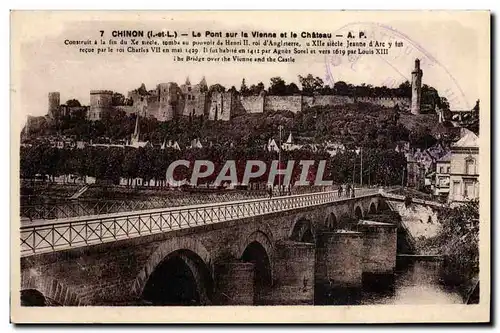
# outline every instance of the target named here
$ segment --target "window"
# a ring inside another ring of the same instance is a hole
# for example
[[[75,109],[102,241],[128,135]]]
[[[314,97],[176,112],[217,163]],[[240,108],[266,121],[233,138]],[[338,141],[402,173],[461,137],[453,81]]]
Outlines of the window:
[[[460,182],[458,181],[453,181],[453,188],[452,190],[453,196],[455,199],[459,196],[460,192]]]
[[[475,160],[472,158],[467,158],[465,162],[466,168],[465,173],[468,174],[475,174]]]
[[[474,181],[470,180],[466,180],[464,183],[464,198],[474,198],[475,196],[474,185]]]
[[[446,173],[450,173],[450,166],[449,166],[445,169],[447,169]]]
[[[444,167],[441,166],[439,169],[440,174],[441,173],[444,173]]]

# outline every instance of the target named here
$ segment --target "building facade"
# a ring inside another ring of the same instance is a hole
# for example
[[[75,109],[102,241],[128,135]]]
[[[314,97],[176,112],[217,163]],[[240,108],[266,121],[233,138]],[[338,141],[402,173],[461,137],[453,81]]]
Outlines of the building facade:
[[[452,153],[450,152],[436,161],[435,181],[434,194],[435,195],[444,199],[448,198],[450,187],[450,181],[451,163]]]
[[[464,128],[462,137],[455,143],[451,147],[450,174],[450,188],[448,201],[451,203],[459,203],[479,198],[479,139],[474,133]]]

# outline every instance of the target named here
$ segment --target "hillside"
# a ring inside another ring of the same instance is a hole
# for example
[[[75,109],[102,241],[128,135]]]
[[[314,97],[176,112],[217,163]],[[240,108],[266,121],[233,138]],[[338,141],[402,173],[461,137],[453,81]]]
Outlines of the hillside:
[[[330,140],[349,145],[361,145],[369,147],[393,148],[398,141],[408,141],[417,146],[430,146],[441,129],[437,122],[437,116],[433,114],[413,115],[393,109],[365,103],[353,103],[344,105],[313,107],[296,114],[286,111],[246,114],[235,116],[228,122],[206,120],[206,117],[182,117],[162,123],[153,118],[141,118],[140,123],[141,140],[148,141],[159,145],[165,140],[177,140],[181,145],[186,145],[194,138],[200,138],[203,144],[214,143],[224,144],[230,142],[243,147],[266,145],[270,138],[278,139],[279,125],[283,126],[283,141],[287,138],[289,133],[307,143],[318,143]],[[135,115],[120,113],[114,117],[95,122],[78,119],[65,118],[58,122],[39,120],[31,122],[28,139],[33,139],[45,136],[59,134],[73,137],[77,140],[115,142],[128,140],[134,129]]]

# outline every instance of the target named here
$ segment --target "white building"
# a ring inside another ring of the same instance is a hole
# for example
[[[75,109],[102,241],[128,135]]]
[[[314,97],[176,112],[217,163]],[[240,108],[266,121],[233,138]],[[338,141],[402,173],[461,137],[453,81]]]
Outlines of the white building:
[[[479,138],[471,131],[464,129],[461,138],[455,143],[451,147],[450,176],[450,193],[448,201],[452,203],[458,203],[473,199],[479,199]]]

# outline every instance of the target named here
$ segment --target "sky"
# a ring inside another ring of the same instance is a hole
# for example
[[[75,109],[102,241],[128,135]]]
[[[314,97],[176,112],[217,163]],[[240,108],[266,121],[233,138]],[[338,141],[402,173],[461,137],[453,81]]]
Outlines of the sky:
[[[28,115],[39,116],[47,113],[48,93],[52,91],[60,91],[62,103],[75,97],[83,104],[89,104],[89,92],[93,89],[104,89],[116,91],[124,94],[144,83],[148,89],[154,89],[157,83],[168,82],[184,83],[187,76],[193,84],[205,77],[209,85],[219,83],[229,88],[233,85],[239,89],[244,77],[248,86],[262,81],[267,88],[271,77],[280,76],[287,82],[298,82],[297,76],[311,74],[321,77],[327,85],[342,81],[355,84],[385,85],[395,87],[406,80],[410,80],[415,58],[420,58],[423,72],[423,83],[433,86],[450,101],[451,109],[471,109],[479,97],[478,64],[481,60],[478,43],[480,34],[473,17],[445,14],[421,16],[416,13],[399,14],[387,12],[376,15],[366,12],[343,13],[315,12],[248,13],[243,12],[203,13],[196,12],[184,13],[128,14],[76,13],[70,14],[62,12],[20,17],[14,25],[13,78],[12,88],[19,102],[16,114],[24,118]],[[404,46],[387,56],[365,55],[356,60],[347,57],[299,56],[295,63],[267,63],[263,64],[223,63],[214,64],[174,62],[171,56],[159,54],[118,54],[100,55],[79,53],[76,48],[63,45],[66,39],[97,39],[102,29],[108,35],[113,30],[127,29],[183,31],[187,32],[211,30],[216,31],[295,31],[344,33],[362,31],[376,39],[388,41],[402,41]]]

